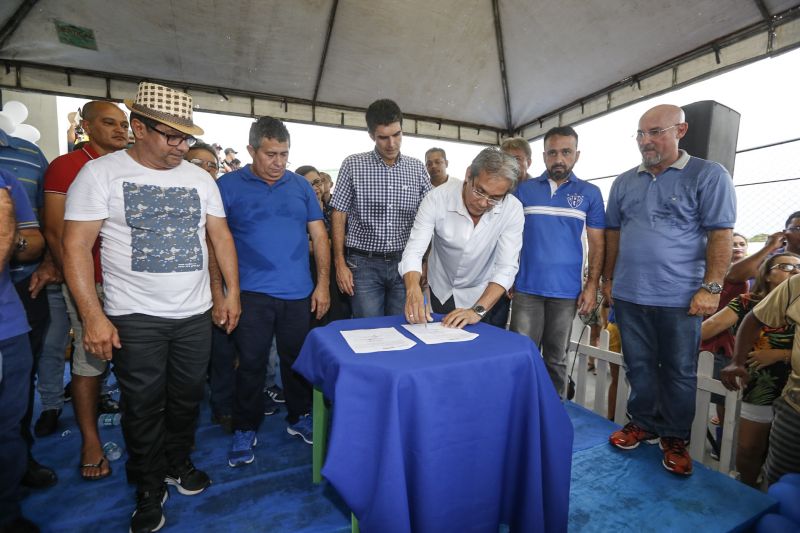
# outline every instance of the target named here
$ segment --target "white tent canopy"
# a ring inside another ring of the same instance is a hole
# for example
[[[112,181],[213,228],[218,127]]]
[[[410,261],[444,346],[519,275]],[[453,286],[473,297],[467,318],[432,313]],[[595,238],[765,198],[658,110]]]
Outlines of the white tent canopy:
[[[533,139],[554,125],[574,124],[651,96],[754,60],[793,49],[800,45],[800,2],[790,0],[616,0],[597,1],[453,0],[290,0],[193,0],[5,0],[0,8],[0,87],[75,96],[120,100],[134,96],[137,82],[146,79],[185,89],[193,94],[198,110],[251,116],[270,115],[293,121],[343,127],[364,128],[363,110],[376,98],[396,99],[406,115],[404,131],[429,137],[494,144],[504,135],[520,134]]]

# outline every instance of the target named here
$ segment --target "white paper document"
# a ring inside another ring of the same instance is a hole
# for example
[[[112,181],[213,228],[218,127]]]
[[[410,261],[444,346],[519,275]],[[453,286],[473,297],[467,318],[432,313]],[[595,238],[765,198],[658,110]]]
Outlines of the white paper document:
[[[402,334],[396,329],[392,327],[386,328],[365,329],[344,331],[340,332],[355,353],[366,353],[397,350],[404,350],[413,347],[417,343]]]
[[[402,326],[419,339],[426,344],[435,344],[451,342],[459,342],[470,341],[480,336],[476,333],[472,333],[462,329],[443,326],[442,322],[434,322],[426,324],[405,324]]]

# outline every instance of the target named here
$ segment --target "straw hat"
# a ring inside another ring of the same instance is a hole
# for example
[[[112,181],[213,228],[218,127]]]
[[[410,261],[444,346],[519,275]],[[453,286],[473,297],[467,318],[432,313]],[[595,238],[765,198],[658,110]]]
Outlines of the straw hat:
[[[138,87],[137,94],[135,100],[125,100],[126,107],[133,112],[171,127],[183,133],[191,135],[201,135],[205,132],[193,123],[192,118],[193,109],[191,96],[186,93],[164,86],[148,82],[141,82]]]

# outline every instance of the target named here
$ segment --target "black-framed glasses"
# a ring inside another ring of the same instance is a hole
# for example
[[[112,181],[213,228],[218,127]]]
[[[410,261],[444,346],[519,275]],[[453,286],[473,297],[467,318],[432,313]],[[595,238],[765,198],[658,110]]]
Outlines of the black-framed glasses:
[[[213,161],[208,161],[200,159],[190,159],[189,162],[202,168],[208,170],[218,170],[218,165]]]
[[[656,138],[663,136],[666,132],[680,125],[681,124],[675,124],[669,127],[658,129],[652,129],[645,131],[641,130],[637,130],[634,136],[637,140],[643,140],[645,137]]]
[[[771,266],[769,270],[779,269],[784,272],[800,272],[800,264],[788,263],[778,263]]]
[[[796,232],[800,232],[800,226],[788,226],[790,227],[786,227],[784,231],[787,232],[793,233]]]
[[[471,187],[472,194],[478,199],[484,200],[491,206],[496,206],[500,204],[503,200],[505,196],[502,198],[496,199],[498,198],[493,198],[479,191],[475,188]]]
[[[162,135],[166,139],[167,145],[175,147],[180,146],[181,142],[186,142],[187,146],[190,148],[196,144],[197,140],[196,138],[190,135],[169,134],[155,128],[153,124],[148,123],[147,121],[143,121],[143,122],[147,128]]]

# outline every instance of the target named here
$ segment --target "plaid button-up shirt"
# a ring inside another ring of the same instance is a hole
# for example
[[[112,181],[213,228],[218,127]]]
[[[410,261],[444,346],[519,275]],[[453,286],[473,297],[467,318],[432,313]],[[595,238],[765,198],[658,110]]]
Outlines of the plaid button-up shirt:
[[[400,154],[394,166],[387,166],[376,151],[351,155],[345,159],[339,172],[331,204],[333,208],[348,214],[348,229],[345,246],[367,251],[386,253],[391,252],[402,252],[408,239],[418,207],[424,196],[432,187],[423,163],[417,159]]]

